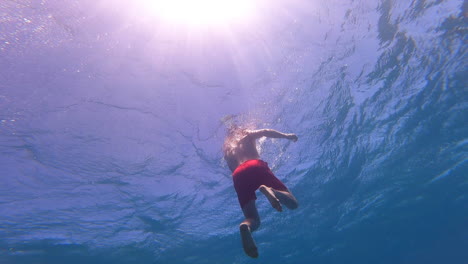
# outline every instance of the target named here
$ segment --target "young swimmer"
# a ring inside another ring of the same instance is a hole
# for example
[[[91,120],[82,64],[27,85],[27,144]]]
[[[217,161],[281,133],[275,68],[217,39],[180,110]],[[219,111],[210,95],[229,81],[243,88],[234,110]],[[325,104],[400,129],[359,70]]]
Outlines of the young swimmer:
[[[243,248],[246,254],[253,258],[258,258],[258,251],[252,236],[251,232],[255,231],[260,225],[260,218],[255,203],[256,197],[255,192],[257,189],[265,195],[273,208],[281,213],[283,205],[290,209],[295,209],[299,206],[296,199],[288,189],[271,171],[266,162],[260,160],[259,154],[256,147],[256,140],[262,137],[279,138],[285,138],[296,142],[299,138],[294,134],[290,134],[282,133],[272,129],[249,130],[240,128],[233,125],[228,129],[228,133],[223,146],[224,157],[232,173],[234,185],[245,219],[239,226]]]

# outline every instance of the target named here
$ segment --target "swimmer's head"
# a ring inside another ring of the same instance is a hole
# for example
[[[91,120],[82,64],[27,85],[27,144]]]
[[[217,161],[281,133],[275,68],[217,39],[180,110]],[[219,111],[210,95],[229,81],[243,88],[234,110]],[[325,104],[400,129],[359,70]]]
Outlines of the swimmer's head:
[[[231,114],[225,116],[219,120],[223,123],[226,128],[228,134],[233,134],[240,129],[240,127],[237,123],[236,119],[237,115]]]
[[[227,115],[226,115],[222,118],[220,120],[222,123],[226,125],[235,121],[233,120],[238,116],[233,114],[229,114]]]
[[[226,127],[227,129],[228,134],[230,135],[234,135],[239,133],[245,130],[245,129],[238,125],[234,123],[231,123],[230,125]]]
[[[228,137],[236,136],[242,136],[246,134],[247,130],[251,130],[255,128],[254,122],[250,122],[246,120],[246,118],[239,114],[232,114],[224,116],[220,121],[224,124],[225,128],[226,126],[226,131],[228,135]],[[239,125],[240,122],[243,125]]]

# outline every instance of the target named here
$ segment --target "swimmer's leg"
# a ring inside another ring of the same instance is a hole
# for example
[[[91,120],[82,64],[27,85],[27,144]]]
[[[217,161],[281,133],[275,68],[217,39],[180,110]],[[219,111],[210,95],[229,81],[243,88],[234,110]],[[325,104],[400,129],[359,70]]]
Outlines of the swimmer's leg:
[[[251,200],[242,208],[245,218],[245,219],[239,226],[241,237],[243,248],[246,254],[253,258],[258,258],[258,251],[252,236],[251,232],[255,231],[260,225],[260,220],[257,209],[255,204],[255,200]]]
[[[281,204],[285,205],[287,208],[291,209],[295,209],[299,206],[297,200],[292,194],[289,190],[285,191],[280,191],[264,185],[260,185],[259,190],[266,196],[273,208],[280,212],[282,211],[282,207]]]

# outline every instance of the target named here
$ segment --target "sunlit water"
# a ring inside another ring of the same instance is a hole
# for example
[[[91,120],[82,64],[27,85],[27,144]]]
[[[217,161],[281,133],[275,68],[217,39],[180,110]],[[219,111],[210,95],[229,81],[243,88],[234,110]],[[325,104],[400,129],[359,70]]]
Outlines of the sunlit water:
[[[105,1],[2,0],[0,9],[0,263],[382,263],[467,263],[468,255],[468,167],[467,8],[462,1],[389,1],[258,1],[258,16],[235,26],[205,28],[172,27],[154,18],[141,16]],[[254,235],[259,248],[260,260],[250,260],[242,251],[237,225],[242,219],[228,169],[222,159],[221,147],[225,133],[221,119],[231,113],[239,123],[297,133],[300,141],[265,140],[261,144],[262,156],[299,199],[299,210],[276,213],[261,196],[258,203],[263,226]]]

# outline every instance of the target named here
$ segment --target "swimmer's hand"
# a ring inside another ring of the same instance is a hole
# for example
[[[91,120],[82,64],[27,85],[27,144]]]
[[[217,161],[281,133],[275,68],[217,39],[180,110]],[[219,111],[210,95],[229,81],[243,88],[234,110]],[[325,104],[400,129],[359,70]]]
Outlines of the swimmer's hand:
[[[292,140],[294,142],[295,142],[299,139],[298,138],[295,134],[291,133],[292,134],[287,134],[287,137],[285,138]]]

